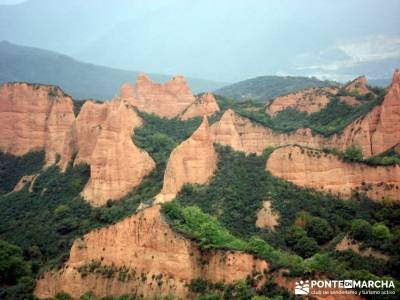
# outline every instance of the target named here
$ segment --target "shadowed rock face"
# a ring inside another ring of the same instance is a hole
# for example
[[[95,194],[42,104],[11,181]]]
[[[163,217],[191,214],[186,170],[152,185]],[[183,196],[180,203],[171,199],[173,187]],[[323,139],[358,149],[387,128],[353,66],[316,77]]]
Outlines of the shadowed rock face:
[[[74,150],[73,143],[73,126],[75,118],[74,116],[72,99],[68,96],[64,94],[62,90],[54,86],[36,85],[23,83],[0,84],[0,151],[16,155],[23,155],[31,151],[45,149],[47,165],[55,164],[57,154],[61,155],[60,166],[65,168]]]
[[[180,118],[182,120],[188,120],[188,119],[196,117],[209,116],[213,115],[215,113],[220,111],[219,105],[218,104],[212,93],[205,93],[202,95],[184,111]]]
[[[289,108],[292,108],[297,110],[309,114],[317,112],[324,108],[329,102],[331,97],[336,94],[339,90],[339,88],[333,87],[329,87],[325,88],[312,88],[275,98],[266,108],[265,112],[271,116],[275,116],[279,112]]]
[[[156,202],[163,202],[172,200],[181,189],[185,183],[204,184],[212,177],[217,165],[217,154],[214,148],[210,133],[208,122],[206,117],[203,117],[203,121],[198,129],[193,133],[191,137],[183,142],[176,148],[172,152],[168,161],[164,176],[164,181],[162,191],[156,198]]]
[[[350,196],[353,191],[365,192],[367,196],[374,200],[381,200],[385,198],[389,198],[396,201],[400,201],[400,166],[370,166],[359,163],[347,163],[340,160],[334,154],[327,154],[321,151],[304,149],[297,146],[290,146],[277,149],[270,156],[265,167],[273,175],[292,182],[297,185],[333,193],[346,198]]]
[[[261,272],[268,268],[267,263],[248,254],[235,251],[224,252],[218,251],[202,252],[195,243],[178,235],[164,222],[159,210],[159,205],[146,209],[114,225],[94,231],[75,241],[72,247],[69,259],[61,270],[48,272],[37,283],[35,293],[40,299],[54,296],[58,291],[64,291],[77,298],[88,291],[92,291],[96,297],[114,296],[126,294],[141,295],[148,297],[172,294],[177,297],[190,298],[188,289],[186,285],[193,279],[200,278],[214,282],[220,282],[231,283],[237,280],[244,279],[254,271]],[[112,266],[116,269],[123,267],[131,275],[125,280],[121,280],[118,270],[109,278],[93,273],[89,273],[84,276],[77,270],[82,267],[92,262],[100,262],[102,266]]]
[[[124,84],[121,89],[120,94],[121,98],[129,101],[129,102],[140,110],[145,112],[157,114],[157,115],[170,118],[178,116],[181,113],[190,105],[195,101],[195,99],[190,90],[185,79],[181,76],[177,76],[164,84],[153,83],[146,75],[142,74],[138,76],[135,87],[133,87],[129,84]]]
[[[82,196],[94,206],[100,206],[105,204],[109,200],[116,200],[124,196],[140,183],[145,176],[156,166],[151,157],[145,151],[138,148],[132,141],[132,136],[134,128],[142,125],[142,120],[135,112],[130,104],[121,100],[117,99],[113,101],[103,104],[98,104],[88,103],[82,112],[82,121],[78,116],[78,122],[77,131],[79,149],[77,158],[83,161],[90,163],[91,169],[90,177],[89,181],[82,192]],[[84,121],[88,116],[89,120]]]
[[[254,123],[248,119],[238,115],[231,110],[227,110],[219,121],[211,126],[211,132],[214,142],[230,146],[238,151],[243,151],[249,153],[260,153],[268,146],[276,147],[280,146],[297,144],[303,146],[318,149],[326,147],[342,150],[353,144],[358,145],[362,150],[365,157],[368,157],[379,154],[396,145],[400,142],[400,73],[397,69],[394,74],[392,83],[381,105],[377,106],[365,116],[355,120],[344,129],[342,133],[334,135],[328,138],[318,134],[313,134],[310,129],[299,129],[292,133],[275,133],[270,129]]]

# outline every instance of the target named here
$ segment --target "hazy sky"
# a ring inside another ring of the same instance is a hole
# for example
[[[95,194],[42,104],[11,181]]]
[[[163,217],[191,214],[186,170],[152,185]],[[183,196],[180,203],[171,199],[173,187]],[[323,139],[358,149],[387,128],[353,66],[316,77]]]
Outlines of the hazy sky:
[[[29,0],[20,5],[0,7],[0,38],[19,44],[43,48],[63,53],[85,61],[119,68],[168,74],[179,74],[222,81],[235,81],[259,75],[275,75],[298,74],[345,80],[362,73],[374,78],[388,77],[395,67],[400,67],[400,0],[278,0],[150,0]],[[0,0],[4,5],[21,1],[15,0]]]

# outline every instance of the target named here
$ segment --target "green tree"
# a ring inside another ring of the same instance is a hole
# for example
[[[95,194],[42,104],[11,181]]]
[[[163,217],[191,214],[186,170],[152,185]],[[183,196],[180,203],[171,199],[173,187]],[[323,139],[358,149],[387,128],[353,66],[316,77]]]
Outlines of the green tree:
[[[319,249],[317,242],[314,239],[307,236],[302,236],[293,247],[294,251],[304,258],[310,257],[316,253]]]
[[[323,243],[331,239],[333,235],[333,231],[331,226],[330,225],[325,219],[318,217],[312,217],[310,221],[307,222],[306,226],[306,230],[309,236],[313,237],[318,243]]]
[[[370,223],[369,222],[362,219],[357,219],[351,222],[351,224],[350,235],[354,238],[361,241],[366,240],[371,236],[372,231],[372,227]]]
[[[344,159],[350,161],[361,161],[363,160],[363,156],[362,149],[358,146],[354,144],[353,144],[346,148],[346,149],[344,153]]]
[[[374,240],[381,241],[385,241],[389,240],[391,236],[389,228],[386,225],[378,223],[372,226],[372,237]]]
[[[29,265],[25,262],[22,254],[22,250],[18,247],[0,239],[0,284],[15,284],[20,277],[27,275],[30,273]]]

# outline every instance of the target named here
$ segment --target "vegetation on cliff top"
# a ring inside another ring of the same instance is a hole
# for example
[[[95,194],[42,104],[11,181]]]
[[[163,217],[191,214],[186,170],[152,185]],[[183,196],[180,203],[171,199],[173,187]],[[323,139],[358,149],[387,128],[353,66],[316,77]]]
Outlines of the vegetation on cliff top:
[[[327,136],[339,133],[343,131],[345,127],[358,118],[364,116],[376,106],[382,102],[385,94],[385,90],[379,88],[379,94],[371,100],[362,102],[361,104],[352,106],[340,101],[335,95],[331,100],[326,107],[315,113],[308,115],[293,108],[288,108],[277,113],[275,117],[272,117],[265,113],[263,109],[253,111],[244,109],[239,106],[235,106],[234,110],[241,115],[274,130],[278,132],[292,132],[300,128],[310,128],[313,132]]]
[[[265,170],[265,163],[272,149],[267,149],[262,156],[248,155],[218,146],[219,161],[217,171],[208,185],[186,185],[175,201],[163,206],[163,212],[176,230],[189,237],[198,241],[203,249],[235,249],[250,252],[271,262],[271,271],[282,267],[289,268],[293,275],[315,274],[322,272],[334,278],[376,278],[389,275],[399,279],[400,258],[397,251],[400,239],[399,223],[400,207],[393,203],[374,203],[357,194],[352,201],[342,201],[332,196],[299,187],[274,177]],[[147,114],[141,114],[146,124],[135,131],[134,142],[149,153],[157,163],[156,169],[134,190],[120,201],[108,203],[105,207],[93,208],[80,198],[79,194],[88,179],[88,166],[69,167],[65,173],[61,173],[57,167],[52,167],[43,172],[34,183],[32,194],[26,190],[0,196],[0,238],[22,249],[22,261],[30,265],[31,273],[20,277],[13,286],[2,287],[0,292],[9,295],[4,299],[28,299],[34,284],[32,276],[48,267],[60,264],[67,258],[73,240],[94,228],[114,223],[135,212],[139,203],[149,200],[159,193],[166,163],[170,153],[178,144],[191,135],[200,123],[199,119],[184,122],[174,119],[170,120]],[[382,263],[373,258],[366,259],[353,252],[335,252],[334,246],[344,234],[348,234],[366,245],[390,255],[390,260]],[[274,231],[255,227],[256,215],[264,200],[272,201],[272,207],[280,216],[279,225]],[[28,164],[12,164],[19,166],[21,175],[41,166],[42,159],[32,159],[34,169]],[[360,233],[358,225],[353,223],[354,218],[370,224],[371,234]],[[3,178],[4,186],[13,186],[16,179],[8,175]],[[15,255],[21,258],[17,249]],[[263,295],[271,295],[264,290]]]
[[[312,77],[276,76],[261,76],[258,77],[239,82],[216,90],[215,93],[241,101],[245,101],[251,99],[254,101],[263,103],[276,97],[308,88],[315,87],[325,87],[335,85],[338,83],[331,81],[322,81]]]

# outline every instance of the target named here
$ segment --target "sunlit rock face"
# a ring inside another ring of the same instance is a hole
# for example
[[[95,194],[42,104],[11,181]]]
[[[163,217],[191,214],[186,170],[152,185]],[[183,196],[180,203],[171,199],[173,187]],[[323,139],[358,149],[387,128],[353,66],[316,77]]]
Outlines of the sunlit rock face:
[[[203,117],[203,121],[197,130],[192,135],[192,136],[180,144],[177,148],[173,150],[168,161],[164,176],[163,188],[161,192],[156,198],[156,202],[164,202],[172,200],[181,189],[185,183],[204,184],[212,177],[217,165],[217,154],[214,148],[210,133],[209,125],[206,117]]]
[[[305,149],[297,146],[289,146],[276,149],[270,156],[266,165],[266,170],[270,171],[272,175],[289,181],[297,185],[316,189],[322,191],[329,192],[344,198],[349,198],[354,191],[365,193],[369,197],[374,200],[391,199],[395,201],[400,201],[400,166],[370,166],[365,164],[352,162],[350,163],[344,162],[335,155],[316,150]]]
[[[0,151],[16,155],[23,155],[31,151],[44,149],[46,153],[46,164],[50,165],[56,162],[58,156],[60,156],[59,165],[63,168],[65,168],[74,150],[73,139],[73,126],[75,118],[73,111],[73,100],[57,87],[45,85],[38,85],[23,83],[0,84]]]
[[[282,96],[276,98],[270,103],[266,107],[265,112],[271,116],[275,116],[279,112],[291,108],[309,114],[317,112],[326,107],[326,106],[330,101],[331,97],[335,95],[340,89],[336,87],[327,87],[325,88],[312,88]]]
[[[149,113],[153,113],[163,117],[171,118],[177,116],[185,110],[190,105],[195,101],[195,98],[191,92],[185,79],[181,76],[176,76],[164,84],[153,83],[145,74],[140,74],[137,79],[134,87],[129,84],[125,84],[121,87],[120,94],[121,98],[127,100],[139,110]]]
[[[37,281],[35,295],[40,298],[54,297],[57,292],[64,291],[76,299],[90,290],[96,297],[115,296],[127,294],[149,297],[173,295],[185,299],[191,298],[187,285],[193,279],[201,278],[213,282],[220,282],[231,283],[245,278],[255,272],[263,273],[268,267],[267,263],[263,260],[255,258],[250,254],[234,251],[201,251],[195,243],[175,233],[163,219],[158,205],[143,210],[132,216],[114,225],[90,232],[81,239],[76,240],[72,246],[69,259],[61,269],[45,273],[43,277]],[[93,273],[82,274],[82,267],[93,262],[97,262],[109,268],[113,267],[115,271],[114,275],[107,277]],[[122,281],[120,270],[126,270],[125,276]]]
[[[231,110],[227,110],[218,122],[214,123],[211,127],[211,132],[214,142],[229,146],[238,151],[243,151],[249,153],[260,153],[267,147],[275,147],[289,145],[299,145],[317,149],[328,148],[335,148],[339,150],[344,150],[352,144],[359,146],[362,150],[364,157],[368,157],[379,154],[387,150],[400,143],[400,73],[397,69],[393,76],[393,80],[383,101],[379,106],[377,106],[364,116],[355,120],[346,127],[341,133],[326,137],[312,132],[310,129],[302,128],[290,133],[283,133],[275,132],[271,129],[255,123],[248,119],[239,115]]]
[[[109,200],[117,200],[124,196],[140,183],[145,176],[148,175],[155,166],[154,162],[147,152],[139,148],[133,143],[132,138],[134,128],[142,125],[142,120],[133,109],[132,105],[125,101],[118,99],[104,104],[88,103],[82,112],[82,120],[78,116],[78,124],[77,128],[78,136],[78,154],[77,159],[90,164],[90,178],[81,195],[94,206],[100,206],[105,204]],[[90,120],[86,120],[87,116]]]
[[[184,121],[195,117],[210,116],[217,112],[221,111],[220,110],[219,106],[215,98],[212,93],[204,93],[197,99],[188,107],[186,108],[180,117],[180,119]]]
[[[344,88],[347,92],[352,93],[358,94],[360,95],[364,95],[371,92],[368,88],[367,85],[368,80],[367,80],[366,76],[359,76],[347,84]]]

